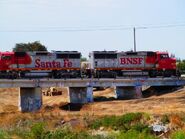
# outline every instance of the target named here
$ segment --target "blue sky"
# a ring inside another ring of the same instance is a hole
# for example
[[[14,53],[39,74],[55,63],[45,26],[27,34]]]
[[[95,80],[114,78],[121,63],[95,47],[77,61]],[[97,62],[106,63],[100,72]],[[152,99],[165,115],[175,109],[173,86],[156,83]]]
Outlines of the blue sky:
[[[133,27],[136,26],[137,50],[167,51],[174,54],[177,58],[185,59],[185,34],[185,0],[0,0],[0,51],[11,51],[16,43],[24,43],[36,41],[39,41],[43,44],[50,50],[76,50],[81,51],[86,58],[89,52],[95,50],[110,50],[127,51],[133,49]],[[171,25],[175,27],[167,27]],[[138,28],[140,27],[148,27],[146,28]]]

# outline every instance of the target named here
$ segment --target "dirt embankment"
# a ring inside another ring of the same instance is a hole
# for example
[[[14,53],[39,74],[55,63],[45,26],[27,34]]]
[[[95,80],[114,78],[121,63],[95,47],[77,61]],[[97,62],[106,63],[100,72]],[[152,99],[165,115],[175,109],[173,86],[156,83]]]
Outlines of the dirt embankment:
[[[144,94],[144,98],[140,99],[122,100],[116,100],[114,97],[114,90],[111,88],[107,88],[106,90],[98,91],[94,91],[95,102],[87,104],[81,105],[68,105],[68,96],[67,91],[68,90],[64,89],[62,95],[58,96],[43,96],[43,108],[39,111],[35,113],[20,113],[18,110],[18,88],[11,88],[9,89],[0,89],[0,124],[6,124],[17,120],[17,117],[22,117],[25,119],[30,119],[34,118],[37,119],[44,118],[49,120],[54,119],[61,119],[61,117],[66,119],[71,118],[75,116],[88,115],[86,114],[99,116],[102,115],[121,115],[125,113],[132,112],[145,112],[153,114],[159,114],[185,112],[185,88],[178,88],[178,90],[171,88],[167,89],[163,88],[158,89],[153,87],[149,92],[145,91]]]

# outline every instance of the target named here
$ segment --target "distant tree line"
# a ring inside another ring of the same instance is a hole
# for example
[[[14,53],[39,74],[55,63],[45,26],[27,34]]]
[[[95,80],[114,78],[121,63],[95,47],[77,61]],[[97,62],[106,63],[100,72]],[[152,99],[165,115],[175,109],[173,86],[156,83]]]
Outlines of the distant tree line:
[[[46,47],[38,41],[34,41],[36,42],[21,43],[17,43],[13,49],[14,52],[27,52],[32,51],[30,52],[35,51],[48,51]],[[81,62],[87,61],[87,58],[85,57],[81,57]]]
[[[185,73],[185,60],[179,60],[181,59],[177,60],[177,66],[179,70],[183,73]]]
[[[47,51],[47,48],[42,44],[38,41],[34,41],[36,42],[21,43],[17,43],[13,49],[14,52],[21,52],[36,51]]]

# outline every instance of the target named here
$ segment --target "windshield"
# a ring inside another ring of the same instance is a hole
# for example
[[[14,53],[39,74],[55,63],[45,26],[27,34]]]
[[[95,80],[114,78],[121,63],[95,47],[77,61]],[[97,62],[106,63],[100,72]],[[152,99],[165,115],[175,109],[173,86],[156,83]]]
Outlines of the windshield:
[[[161,54],[160,57],[162,59],[164,59],[169,58],[168,54]]]

